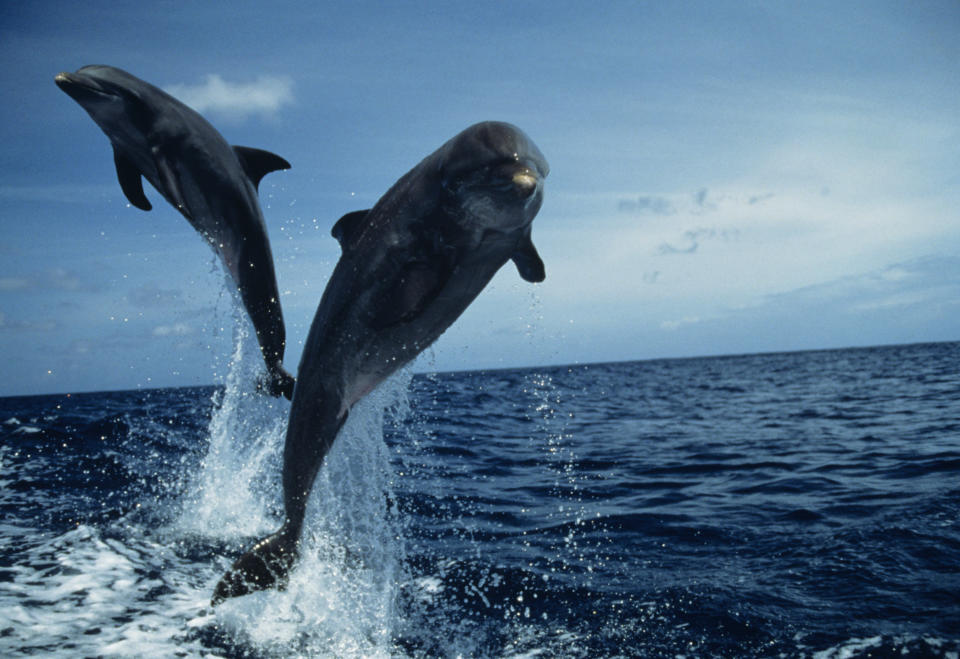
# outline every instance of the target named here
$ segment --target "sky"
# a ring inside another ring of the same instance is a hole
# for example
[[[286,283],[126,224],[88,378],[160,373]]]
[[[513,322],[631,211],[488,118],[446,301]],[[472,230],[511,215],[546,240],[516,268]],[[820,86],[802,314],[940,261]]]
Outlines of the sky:
[[[516,123],[535,141],[552,166],[532,236],[546,265],[547,281],[529,285],[507,265],[453,326],[414,366],[420,372],[812,349],[960,339],[960,2],[938,2],[475,2],[112,2],[0,2],[0,352],[0,396],[209,384],[225,377],[237,330],[245,327],[218,262],[196,231],[148,185],[153,211],[131,208],[118,187],[108,139],[77,104],[54,85],[54,75],[90,64],[115,65],[172,93],[207,117],[230,142],[274,151],[293,165],[261,182],[260,195],[275,260],[288,334],[286,365],[295,371],[314,311],[340,252],[329,228],[346,212],[370,207],[399,177],[460,130],[480,120]]]

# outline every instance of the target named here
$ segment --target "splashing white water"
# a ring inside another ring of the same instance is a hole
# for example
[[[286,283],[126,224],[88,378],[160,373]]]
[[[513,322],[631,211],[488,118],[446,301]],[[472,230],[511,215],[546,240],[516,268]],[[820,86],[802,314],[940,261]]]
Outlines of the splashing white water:
[[[220,625],[232,636],[271,654],[304,654],[312,656],[390,656],[397,591],[402,563],[402,549],[395,519],[390,512],[392,474],[383,434],[384,415],[388,407],[403,401],[410,374],[391,379],[356,406],[325,461],[311,493],[302,540],[301,559],[291,574],[286,591],[271,590],[224,602],[216,609]]]
[[[270,590],[209,606],[214,585],[246,544],[279,526],[281,509],[281,461],[289,404],[254,391],[262,360],[243,317],[235,336],[236,347],[208,426],[210,449],[195,473],[178,482],[191,483],[181,501],[161,495],[145,499],[133,512],[103,527],[83,525],[53,536],[7,525],[0,537],[21,537],[17,563],[8,570],[0,612],[0,650],[47,656],[371,656],[391,656],[403,557],[396,517],[391,511],[393,476],[382,429],[389,406],[405,406],[409,372],[391,379],[355,407],[320,472],[308,507],[300,559],[285,591]],[[0,482],[9,479],[0,461]]]
[[[256,381],[263,368],[258,348],[245,318],[239,317],[236,323],[234,352],[228,366],[222,389],[214,394],[215,409],[209,425],[209,448],[191,495],[186,499],[180,525],[184,531],[213,536],[248,536],[262,534],[275,525],[280,505],[280,470],[283,442],[289,407],[287,400],[271,398],[256,390]]]
[[[389,656],[398,576],[402,563],[402,548],[390,509],[392,472],[383,435],[384,416],[389,407],[404,407],[411,375],[407,371],[385,383],[354,407],[315,482],[307,508],[300,560],[285,591],[270,590],[222,603],[208,619],[196,619],[194,625],[214,624],[236,641],[272,655]],[[257,392],[254,385],[261,358],[243,323],[238,323],[235,351],[209,427],[210,446],[196,480],[195,492],[188,497],[178,526],[183,532],[246,544],[277,529],[282,521],[281,468],[289,404]],[[207,594],[235,556],[217,560]]]
[[[292,573],[286,591],[266,591],[220,604],[217,615],[220,623],[233,636],[272,654],[304,654],[312,656],[389,656],[394,633],[395,605],[404,555],[396,520],[390,511],[392,473],[382,432],[385,410],[404,396],[410,375],[394,378],[358,404],[338,437],[314,485],[306,517],[301,559]]]

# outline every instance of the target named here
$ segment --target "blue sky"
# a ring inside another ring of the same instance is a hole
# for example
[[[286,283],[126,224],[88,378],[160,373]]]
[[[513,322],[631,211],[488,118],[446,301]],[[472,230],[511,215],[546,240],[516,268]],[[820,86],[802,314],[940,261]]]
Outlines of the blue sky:
[[[260,195],[273,247],[288,332],[287,366],[295,370],[312,316],[340,250],[328,230],[343,213],[370,206],[404,172],[462,128],[486,118],[514,122],[535,140],[552,165],[543,208],[534,224],[534,239],[547,266],[547,281],[533,287],[507,267],[417,366],[418,371],[500,367],[960,339],[960,3],[945,1],[916,3],[582,2],[294,3],[57,2],[0,4],[1,111],[0,117],[0,395],[204,384],[221,378],[232,349],[235,310],[211,251],[183,219],[146,185],[155,209],[147,214],[129,206],[116,181],[108,140],[80,107],[53,85],[55,73],[95,63],[115,65],[170,91],[202,112],[231,142],[273,150],[294,166],[264,179]]]

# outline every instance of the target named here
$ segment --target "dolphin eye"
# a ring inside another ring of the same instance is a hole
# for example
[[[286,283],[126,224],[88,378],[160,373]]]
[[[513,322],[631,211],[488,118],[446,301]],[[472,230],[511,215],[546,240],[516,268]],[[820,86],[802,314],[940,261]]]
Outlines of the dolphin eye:
[[[449,193],[455,193],[462,187],[463,181],[461,177],[443,177],[441,181],[441,185],[444,190]]]

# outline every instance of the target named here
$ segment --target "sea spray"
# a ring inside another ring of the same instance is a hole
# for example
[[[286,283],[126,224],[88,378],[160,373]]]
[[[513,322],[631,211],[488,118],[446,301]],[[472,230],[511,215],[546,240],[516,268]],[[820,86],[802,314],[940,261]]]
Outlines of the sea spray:
[[[195,479],[195,485],[186,499],[181,524],[186,531],[219,536],[257,536],[276,528],[281,510],[280,478],[283,442],[289,408],[288,401],[270,397],[257,390],[256,383],[263,370],[258,348],[250,326],[236,309],[234,350],[226,370],[223,386],[214,392],[214,409],[208,428],[208,450]]]
[[[403,549],[393,509],[393,474],[384,435],[384,422],[403,415],[411,373],[405,370],[387,381],[355,406],[324,462],[311,491],[301,541],[301,556],[284,591],[272,589],[221,603],[212,618],[197,619],[196,624],[215,628],[223,643],[255,648],[268,655],[389,656],[394,627],[396,594],[403,562]],[[195,491],[187,497],[180,527],[186,532],[226,540],[228,551],[241,551],[256,539],[277,529],[282,521],[282,459],[289,403],[256,392],[255,383],[262,364],[246,323],[238,322],[234,353],[227,367],[222,389],[216,392],[209,428],[209,448],[195,478]],[[217,570],[226,569],[228,560],[213,560]]]
[[[390,656],[394,631],[397,591],[402,580],[403,546],[393,509],[392,470],[382,433],[387,409],[404,404],[410,373],[402,373],[383,384],[354,408],[325,461],[311,491],[301,543],[301,555],[285,591],[270,590],[227,601],[218,607],[220,624],[238,638],[268,654],[322,656]]]
[[[410,374],[406,371],[389,380],[359,403],[352,411],[326,459],[312,489],[301,540],[301,555],[285,591],[269,590],[222,603],[217,610],[221,628],[268,654],[323,656],[390,656],[396,616],[396,603],[403,562],[403,547],[397,519],[393,512],[392,470],[383,434],[386,413],[404,406]]]

